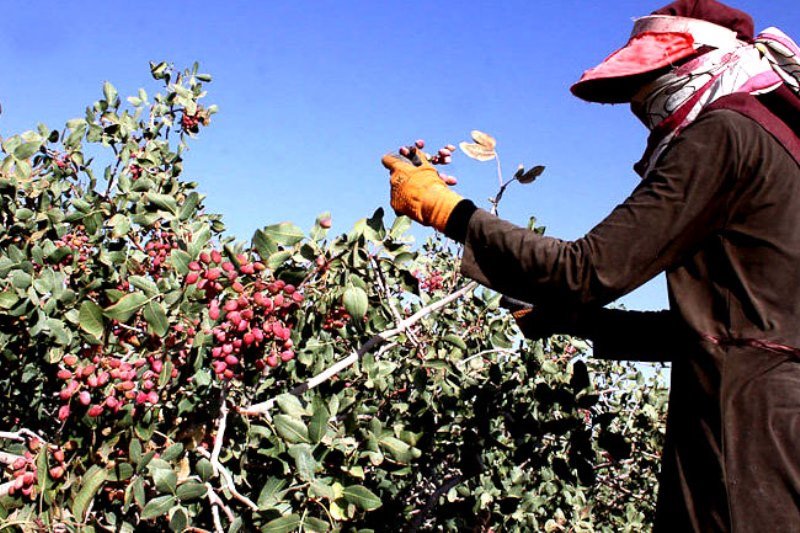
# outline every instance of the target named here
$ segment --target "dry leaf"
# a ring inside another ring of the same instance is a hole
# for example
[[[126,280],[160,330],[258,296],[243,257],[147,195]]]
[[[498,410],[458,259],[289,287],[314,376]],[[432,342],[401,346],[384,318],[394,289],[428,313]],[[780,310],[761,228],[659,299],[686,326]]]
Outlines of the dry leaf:
[[[535,166],[520,176],[517,176],[517,181],[522,184],[528,184],[533,182],[536,178],[542,174],[545,169],[544,166]]]
[[[497,144],[495,139],[490,135],[485,133],[478,130],[473,130],[471,133],[473,140],[478,144],[488,149],[495,150]]]
[[[188,458],[184,456],[179,463],[179,469],[177,474],[177,478],[179,482],[185,481],[191,474],[191,470]]]
[[[462,151],[469,157],[481,161],[489,161],[495,158],[496,154],[494,150],[487,148],[484,145],[462,142],[459,145]]]

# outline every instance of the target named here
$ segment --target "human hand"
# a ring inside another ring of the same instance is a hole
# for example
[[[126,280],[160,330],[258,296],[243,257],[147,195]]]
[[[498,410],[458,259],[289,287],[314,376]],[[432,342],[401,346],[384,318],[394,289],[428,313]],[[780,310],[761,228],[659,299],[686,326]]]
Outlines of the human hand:
[[[439,174],[421,150],[423,144],[419,141],[416,146],[401,148],[399,154],[387,154],[382,159],[382,164],[390,171],[391,205],[397,214],[407,216],[424,225],[431,226],[440,231],[444,231],[449,217],[456,205],[463,199],[448,187],[448,183],[455,184],[455,178]],[[441,152],[434,157],[445,159],[449,155],[442,155]]]
[[[556,334],[577,334],[579,327],[579,316],[577,311],[571,310],[536,307],[528,303],[503,295],[500,301],[500,306],[510,311],[522,333],[528,339],[535,340],[544,339]]]

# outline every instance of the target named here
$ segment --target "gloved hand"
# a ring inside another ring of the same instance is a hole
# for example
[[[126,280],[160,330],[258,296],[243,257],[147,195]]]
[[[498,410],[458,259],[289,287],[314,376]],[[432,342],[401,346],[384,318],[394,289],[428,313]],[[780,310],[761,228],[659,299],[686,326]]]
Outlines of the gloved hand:
[[[439,231],[444,231],[451,213],[455,207],[463,198],[448,187],[421,151],[416,151],[421,163],[418,167],[407,158],[396,154],[387,154],[382,159],[382,163],[390,172],[391,196],[391,205],[398,215],[405,215],[426,226],[432,226]]]
[[[500,301],[500,306],[508,309],[511,313],[524,336],[532,340],[537,340],[549,337],[556,334],[580,335],[580,321],[578,311],[571,310],[536,307],[528,303],[504,295]]]

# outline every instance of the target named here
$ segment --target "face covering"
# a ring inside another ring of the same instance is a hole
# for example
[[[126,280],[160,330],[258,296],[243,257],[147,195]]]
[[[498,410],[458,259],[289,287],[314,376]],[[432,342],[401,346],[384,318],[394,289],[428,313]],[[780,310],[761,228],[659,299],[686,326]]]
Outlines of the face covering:
[[[652,132],[645,158],[635,167],[642,177],[646,176],[674,138],[695,120],[702,110],[720,98],[735,93],[762,94],[773,91],[785,84],[796,94],[800,94],[800,49],[796,43],[776,28],[770,28],[759,35],[753,44],[737,41],[735,47],[710,50],[669,71],[643,87],[631,100],[631,110]]]

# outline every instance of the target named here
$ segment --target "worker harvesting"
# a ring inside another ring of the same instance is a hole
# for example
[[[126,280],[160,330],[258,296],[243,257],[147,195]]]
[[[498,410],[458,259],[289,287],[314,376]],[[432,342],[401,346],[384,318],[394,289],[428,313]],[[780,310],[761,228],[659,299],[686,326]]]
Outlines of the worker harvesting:
[[[589,102],[626,103],[651,132],[645,154],[635,168],[642,178],[629,197],[580,240],[566,241],[540,235],[497,218],[452,191],[423,156],[420,166],[395,153],[382,158],[390,173],[392,208],[464,244],[462,273],[503,294],[534,305],[534,312],[517,314],[523,333],[534,338],[563,332],[593,339],[595,356],[647,360],[667,360],[672,362],[670,401],[655,524],[655,531],[800,531],[800,48],[776,27],[755,35],[751,16],[713,0],[678,0],[636,21],[629,42],[579,79],[571,92]],[[603,309],[609,303],[666,271],[670,302],[670,310],[648,313]]]

